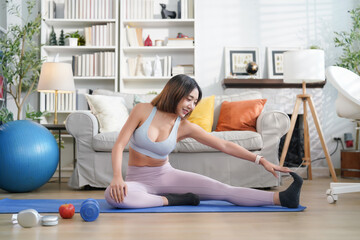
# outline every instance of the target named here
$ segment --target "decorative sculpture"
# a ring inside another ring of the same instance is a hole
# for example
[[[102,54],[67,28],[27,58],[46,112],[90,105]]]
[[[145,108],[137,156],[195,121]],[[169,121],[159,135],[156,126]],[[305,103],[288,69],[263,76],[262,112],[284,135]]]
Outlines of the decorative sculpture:
[[[144,42],[144,46],[152,46],[152,39],[151,41],[149,34],[148,36]]]
[[[257,73],[258,69],[258,65],[254,62],[249,62],[246,66],[246,72],[250,75],[252,76]]]
[[[163,76],[162,73],[162,68],[160,58],[157,54],[154,62],[154,75],[155,77],[159,77]]]
[[[166,4],[160,3],[160,5],[162,8],[161,13],[162,19],[167,19],[168,17],[173,19],[176,18],[176,13],[177,12],[173,11],[166,10]]]

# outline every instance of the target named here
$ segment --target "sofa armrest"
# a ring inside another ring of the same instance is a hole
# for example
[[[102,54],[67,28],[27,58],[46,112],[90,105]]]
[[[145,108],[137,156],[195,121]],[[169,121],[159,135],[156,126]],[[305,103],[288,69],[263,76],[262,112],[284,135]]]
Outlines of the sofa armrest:
[[[281,137],[288,132],[288,131],[290,127],[290,120],[289,116],[285,113],[280,111],[268,111],[266,112],[262,112],[258,118],[257,121],[256,126],[257,132],[261,134],[262,135],[275,135],[279,137]]]
[[[98,134],[99,130],[99,125],[96,117],[89,111],[77,111],[68,115],[67,119],[66,120],[66,128],[69,133],[76,139],[80,138],[85,137],[91,136],[91,138],[97,134]]]

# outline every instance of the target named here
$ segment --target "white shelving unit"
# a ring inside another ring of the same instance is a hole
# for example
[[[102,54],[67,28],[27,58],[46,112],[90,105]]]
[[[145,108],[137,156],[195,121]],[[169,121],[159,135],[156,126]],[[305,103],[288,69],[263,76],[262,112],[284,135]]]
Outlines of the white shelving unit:
[[[154,91],[160,92],[168,80],[172,77],[171,74],[160,76],[134,76],[129,75],[128,58],[135,58],[140,55],[144,59],[148,61],[158,56],[163,58],[167,56],[171,56],[171,66],[182,65],[195,65],[195,48],[196,44],[195,31],[195,17],[192,13],[189,18],[161,19],[161,8],[160,3],[164,3],[167,5],[166,9],[172,11],[176,11],[178,16],[178,4],[179,0],[151,0],[153,13],[150,19],[143,19],[141,14],[131,14],[129,8],[129,0],[123,0],[120,6],[121,11],[120,22],[120,44],[119,49],[120,65],[119,84],[120,92],[137,93],[146,93]],[[152,41],[153,46],[148,46],[130,47],[127,38],[127,27],[134,28],[142,28],[142,42],[149,36]],[[194,46],[187,47],[179,46],[166,46],[168,38],[177,38],[178,32],[194,38]],[[193,6],[186,6],[185,9],[191,9],[193,14],[195,5],[193,0],[180,0]],[[163,40],[163,46],[155,46],[155,40]],[[192,77],[196,77],[195,68]]]
[[[57,55],[60,62],[72,63],[72,56],[87,54],[92,54],[102,52],[113,52],[115,55],[113,68],[114,76],[74,76],[75,86],[77,90],[84,90],[101,88],[119,92],[119,75],[118,70],[119,62],[119,21],[120,17],[119,10],[119,0],[107,0],[103,2],[112,6],[109,11],[113,9],[114,17],[110,19],[104,19],[99,16],[95,18],[90,16],[95,16],[94,12],[100,8],[105,6],[102,5],[90,10],[90,14],[78,12],[79,16],[68,18],[49,18],[48,9],[49,11],[49,0],[41,0],[41,11],[43,18],[41,29],[41,57],[50,62],[54,60]],[[60,30],[64,30],[64,34],[77,31],[84,36],[85,28],[97,25],[105,25],[110,23],[115,24],[115,32],[113,33],[115,37],[115,44],[112,46],[77,46],[75,47],[69,46],[67,38],[65,42],[65,46],[50,46],[49,44],[50,34],[53,26],[57,39],[59,43]],[[80,11],[87,11],[83,4],[91,1],[81,0],[71,2],[70,4],[80,4],[73,6]],[[71,111],[58,110],[58,118],[59,124],[63,122]],[[40,110],[43,111],[48,109],[45,95],[41,92],[40,97]],[[57,10],[58,7],[66,9],[69,1],[65,4],[65,0],[54,0]],[[42,123],[53,123],[53,114],[50,116],[43,120]],[[77,106],[75,110],[84,110],[83,106]],[[103,16],[109,16],[107,11],[107,14],[103,14]],[[67,17],[65,12],[63,16]]]

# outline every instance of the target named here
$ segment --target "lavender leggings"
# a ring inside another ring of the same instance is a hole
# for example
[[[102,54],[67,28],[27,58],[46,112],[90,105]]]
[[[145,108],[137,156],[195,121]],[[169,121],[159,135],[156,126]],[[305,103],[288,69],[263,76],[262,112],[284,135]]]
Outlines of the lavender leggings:
[[[126,178],[126,182],[128,187],[128,192],[122,203],[116,203],[110,196],[109,186],[105,192],[105,198],[108,203],[114,207],[119,208],[142,208],[163,206],[163,201],[161,195],[169,193],[174,193],[181,194],[190,192],[199,195],[201,200],[224,200],[237,205],[246,206],[251,206],[274,205],[273,198],[274,193],[271,192],[239,187],[233,187],[210,178],[199,174],[178,170],[173,168],[169,162],[164,165],[159,167],[142,167],[128,166]]]

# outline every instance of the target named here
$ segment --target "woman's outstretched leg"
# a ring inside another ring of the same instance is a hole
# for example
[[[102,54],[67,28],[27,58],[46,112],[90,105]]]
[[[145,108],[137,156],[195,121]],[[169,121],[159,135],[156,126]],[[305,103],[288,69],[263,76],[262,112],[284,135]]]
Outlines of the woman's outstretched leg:
[[[299,199],[302,180],[299,176],[294,173],[291,173],[294,179],[293,183],[286,191],[279,193],[272,192],[240,187],[235,187],[225,184],[205,176],[198,174],[179,170],[172,168],[170,165],[164,166],[159,177],[150,179],[143,179],[145,184],[150,186],[153,194],[172,193],[184,193],[191,192],[198,195],[201,200],[225,200],[237,205],[247,206],[281,205],[287,207],[297,207],[299,203]]]
[[[290,174],[293,178],[294,181],[293,182],[285,191],[279,193],[279,198],[281,206],[287,207],[290,208],[297,208],[299,205],[300,193],[303,182],[303,180],[300,176],[293,172],[290,172]]]
[[[160,173],[155,176],[157,177],[145,177],[136,180],[148,186],[152,194],[161,195],[168,193],[184,194],[190,192],[199,196],[201,200],[225,200],[237,205],[246,206],[253,206],[274,205],[274,192],[264,191],[248,188],[238,187],[234,187],[202,175],[190,172],[183,171],[175,169],[169,164],[162,166]]]

